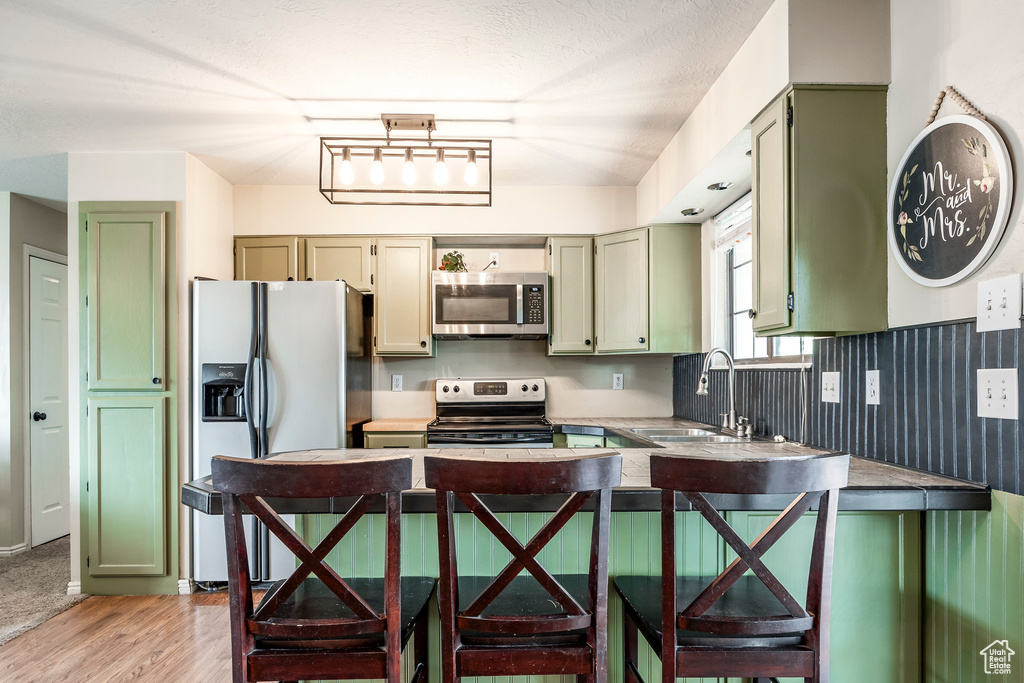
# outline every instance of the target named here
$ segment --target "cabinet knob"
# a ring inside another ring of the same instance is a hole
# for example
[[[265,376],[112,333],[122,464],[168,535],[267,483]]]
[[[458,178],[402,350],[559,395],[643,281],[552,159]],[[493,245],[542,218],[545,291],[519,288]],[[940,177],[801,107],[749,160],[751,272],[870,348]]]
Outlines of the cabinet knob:
[[[645,338],[643,337],[639,337],[638,342],[642,344],[645,343]]]
[[[161,378],[159,377],[155,377],[152,379],[152,383],[155,385],[159,385],[161,382]]]
[[[38,411],[33,413],[33,420],[36,421],[42,421],[46,420],[47,416],[45,413],[39,412]]]
[[[755,309],[751,308],[748,312],[748,317],[752,320],[755,316],[756,318],[757,313]]]
[[[313,278],[312,277],[308,277],[307,276],[306,281],[313,281]]]
[[[427,346],[427,342],[425,341],[421,341],[420,344],[421,348],[426,348]]]
[[[585,341],[585,345],[591,345],[592,343],[593,342],[589,339],[586,339]]]

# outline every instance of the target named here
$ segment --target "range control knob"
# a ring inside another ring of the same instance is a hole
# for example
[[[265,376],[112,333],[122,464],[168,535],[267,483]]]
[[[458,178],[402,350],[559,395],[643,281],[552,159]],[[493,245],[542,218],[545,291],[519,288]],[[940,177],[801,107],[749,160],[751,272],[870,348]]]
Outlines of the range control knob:
[[[448,393],[449,391],[449,387],[448,385],[444,385],[442,388],[442,390],[444,393]]]
[[[457,385],[455,385],[453,390],[455,393],[459,393],[460,391],[460,387]]]
[[[528,390],[528,386],[525,384],[523,384],[521,388],[521,389],[523,392],[527,392]]]
[[[535,383],[532,387],[532,391],[536,392],[539,391],[539,386],[536,384]]]

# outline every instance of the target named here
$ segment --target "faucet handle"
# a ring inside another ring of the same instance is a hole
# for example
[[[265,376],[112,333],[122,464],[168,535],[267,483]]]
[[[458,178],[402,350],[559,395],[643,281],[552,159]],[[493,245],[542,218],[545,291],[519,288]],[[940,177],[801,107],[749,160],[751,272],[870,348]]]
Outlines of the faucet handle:
[[[720,416],[722,418],[721,423],[721,428],[725,429],[729,428],[729,413],[721,413]]]

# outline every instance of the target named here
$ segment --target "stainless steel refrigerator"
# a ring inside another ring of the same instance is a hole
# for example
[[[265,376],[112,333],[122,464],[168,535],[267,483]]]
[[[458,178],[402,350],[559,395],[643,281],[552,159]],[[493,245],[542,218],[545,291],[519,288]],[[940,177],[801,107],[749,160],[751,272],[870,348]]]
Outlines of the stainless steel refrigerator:
[[[192,292],[192,479],[208,476],[213,455],[256,458],[283,451],[361,446],[361,427],[371,416],[371,300],[344,282],[303,282],[195,281]],[[223,519],[193,512],[193,579],[198,582],[227,581]],[[255,519],[246,529],[253,580],[277,580],[289,576],[294,566],[294,556]]]

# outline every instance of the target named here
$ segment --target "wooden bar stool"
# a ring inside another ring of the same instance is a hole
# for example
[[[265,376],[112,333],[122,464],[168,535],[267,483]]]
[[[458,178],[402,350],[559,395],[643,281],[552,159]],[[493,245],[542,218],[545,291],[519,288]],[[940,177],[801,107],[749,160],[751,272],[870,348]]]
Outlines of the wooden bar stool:
[[[625,675],[626,683],[644,683],[638,670],[638,633],[642,633],[662,662],[662,683],[674,683],[678,677],[802,677],[807,681],[828,681],[828,624],[838,491],[848,483],[849,455],[748,459],[650,455],[652,486],[662,489],[661,520],[662,528],[662,577],[626,576],[615,577],[615,588],[623,600]],[[738,557],[717,577],[676,577],[675,521],[677,490],[704,517]],[[813,537],[806,600],[799,602],[761,561],[763,556],[817,501],[819,508]],[[759,537],[748,546],[704,494],[734,494],[746,496],[797,496]]]
[[[427,607],[437,580],[425,577],[400,577],[401,519],[401,491],[412,487],[412,459],[408,457],[320,462],[295,462],[214,457],[212,463],[213,486],[222,493],[227,541],[233,683],[311,679],[386,679],[388,683],[401,681],[401,652],[413,634],[416,665],[412,683],[427,682]],[[343,578],[323,561],[375,502],[385,499],[387,529],[384,578]],[[301,562],[290,578],[273,584],[255,610],[243,526],[243,506],[256,515]],[[315,548],[311,548],[273,509],[267,498],[321,498],[358,495],[358,500]]]
[[[527,458],[498,460],[431,456],[425,458],[426,485],[436,490],[440,572],[439,601],[441,616],[442,674],[444,683],[454,683],[464,676],[573,674],[586,683],[606,683],[608,567],[611,489],[621,482],[621,456],[613,452],[595,455],[552,459]],[[455,498],[463,504],[512,555],[512,559],[496,577],[459,576],[457,562],[453,512]],[[540,551],[591,498],[596,498],[588,575],[552,575],[536,560]],[[568,494],[568,498],[532,539],[522,545],[482,501],[479,494],[530,496]]]

